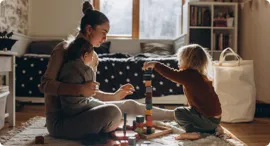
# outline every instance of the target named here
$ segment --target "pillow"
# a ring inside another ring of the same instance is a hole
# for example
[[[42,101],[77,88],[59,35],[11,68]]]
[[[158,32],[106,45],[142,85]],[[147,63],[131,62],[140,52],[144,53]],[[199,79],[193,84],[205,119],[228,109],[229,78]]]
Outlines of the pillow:
[[[36,54],[45,54],[50,55],[55,46],[59,43],[63,41],[61,40],[49,40],[47,41],[35,41],[31,42],[29,46],[28,45],[27,53]]]
[[[108,41],[103,43],[98,47],[94,47],[94,51],[98,54],[106,54],[110,53],[110,47],[111,43],[112,42]]]
[[[173,45],[171,44],[154,43],[141,43],[141,52],[144,53],[152,53],[160,55],[172,55],[173,53]]]

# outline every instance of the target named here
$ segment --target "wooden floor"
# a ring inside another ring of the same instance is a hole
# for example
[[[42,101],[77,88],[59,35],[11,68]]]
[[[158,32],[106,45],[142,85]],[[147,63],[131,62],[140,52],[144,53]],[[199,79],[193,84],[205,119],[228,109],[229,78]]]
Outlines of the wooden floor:
[[[248,146],[265,146],[269,144],[270,140],[270,118],[255,118],[254,122],[249,123],[233,124],[228,124],[222,123],[223,128],[224,127],[232,133]],[[26,105],[23,109],[18,112],[16,112],[16,127],[18,127],[21,123],[26,121],[31,118],[37,116],[44,116],[44,106],[42,105]],[[7,123],[4,128],[0,131],[0,135],[4,134],[9,130],[12,128],[8,128]],[[172,107],[165,106],[167,107],[165,108],[171,109]]]

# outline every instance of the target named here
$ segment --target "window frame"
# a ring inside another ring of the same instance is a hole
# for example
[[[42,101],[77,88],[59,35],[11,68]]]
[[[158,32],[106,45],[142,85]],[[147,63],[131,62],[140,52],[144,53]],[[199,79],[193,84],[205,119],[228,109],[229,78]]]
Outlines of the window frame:
[[[132,35],[130,36],[113,35],[109,35],[106,37],[111,38],[126,38],[139,39],[140,25],[140,0],[133,0],[132,11]],[[183,31],[183,7],[186,1],[187,0],[182,0],[181,17],[181,24],[180,33],[184,32]],[[98,10],[100,10],[100,0],[92,0],[94,8]]]
[[[140,17],[139,9],[140,11],[140,0],[133,0],[132,9],[132,32],[131,36],[127,36],[115,35],[108,35],[108,38],[126,38],[139,39],[139,25],[140,21],[138,20],[140,20],[139,15]],[[100,10],[100,0],[93,0],[93,5],[95,9]]]

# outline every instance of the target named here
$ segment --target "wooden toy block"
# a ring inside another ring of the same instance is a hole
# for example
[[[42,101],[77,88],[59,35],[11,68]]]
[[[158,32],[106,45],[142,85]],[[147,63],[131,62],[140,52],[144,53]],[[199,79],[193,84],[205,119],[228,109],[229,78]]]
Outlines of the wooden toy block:
[[[152,115],[152,110],[145,110],[145,115]]]
[[[121,140],[121,142],[120,140],[121,146],[128,146],[128,140]]]
[[[95,144],[93,143],[81,143],[85,146],[87,145],[88,146],[92,145],[90,146],[121,146],[121,144],[117,139],[116,141],[112,139],[108,139],[105,144],[105,142],[99,142]]]
[[[121,146],[121,143],[119,141],[115,141],[113,145],[114,146]]]
[[[143,128],[136,128],[135,131],[136,132],[139,134],[143,134],[144,133]]]
[[[151,80],[147,80],[149,81],[144,81],[146,87],[151,86],[152,82]]]
[[[136,128],[136,120],[133,120],[133,125],[132,130],[135,130]]]
[[[146,121],[152,121],[152,116],[150,115],[146,115]]]
[[[130,137],[129,136],[128,141],[129,146],[136,146],[136,137]]]
[[[35,139],[35,144],[44,144],[44,137],[42,136],[36,136]]]
[[[135,131],[127,130],[125,135],[123,131],[124,130],[117,130],[119,131],[115,131],[113,134],[114,138],[118,140],[128,140],[128,137],[136,137],[136,139],[139,139],[140,138],[138,133],[134,132]]]
[[[144,74],[143,76],[143,80],[146,81],[148,81],[152,79],[151,74]]]
[[[144,139],[150,139],[166,135],[172,133],[173,131],[171,128],[160,126],[153,125],[152,129],[153,128],[155,129],[152,134],[140,134],[141,138]],[[146,129],[147,131],[147,128]]]
[[[144,141],[143,144],[151,144],[151,142],[149,141]]]
[[[153,126],[152,121],[150,120],[148,121],[146,121],[146,126],[151,127]]]
[[[152,86],[148,86],[147,88],[146,86],[146,93],[152,93]]]
[[[152,69],[148,69],[143,72],[146,74],[152,74]]]
[[[126,125],[127,113],[124,113],[124,121],[123,130],[125,136],[126,133]]]
[[[144,121],[144,116],[142,115],[137,115],[136,118],[136,122],[139,123],[143,123]]]
[[[153,127],[144,127],[143,129],[143,133],[146,134],[151,134],[155,132],[155,128]],[[151,132],[149,133],[146,132]]]
[[[150,134],[154,133],[154,131],[156,130],[152,129],[152,127],[147,127],[146,130],[146,134]]]
[[[152,104],[152,98],[145,98],[145,103],[148,104]]]
[[[145,94],[146,98],[152,98],[152,92],[146,92]]]
[[[145,123],[136,123],[136,128],[143,128],[144,124]]]
[[[147,105],[146,103],[146,108],[147,110],[151,110],[152,108],[152,103],[148,103]]]

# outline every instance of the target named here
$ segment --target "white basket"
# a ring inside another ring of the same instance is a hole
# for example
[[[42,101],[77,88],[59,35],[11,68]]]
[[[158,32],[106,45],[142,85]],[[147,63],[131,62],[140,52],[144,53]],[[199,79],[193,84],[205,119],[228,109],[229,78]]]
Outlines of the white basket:
[[[6,92],[0,92],[0,128],[1,130],[4,126],[5,122],[5,116],[6,102],[7,97],[10,92],[8,91],[4,91]]]

